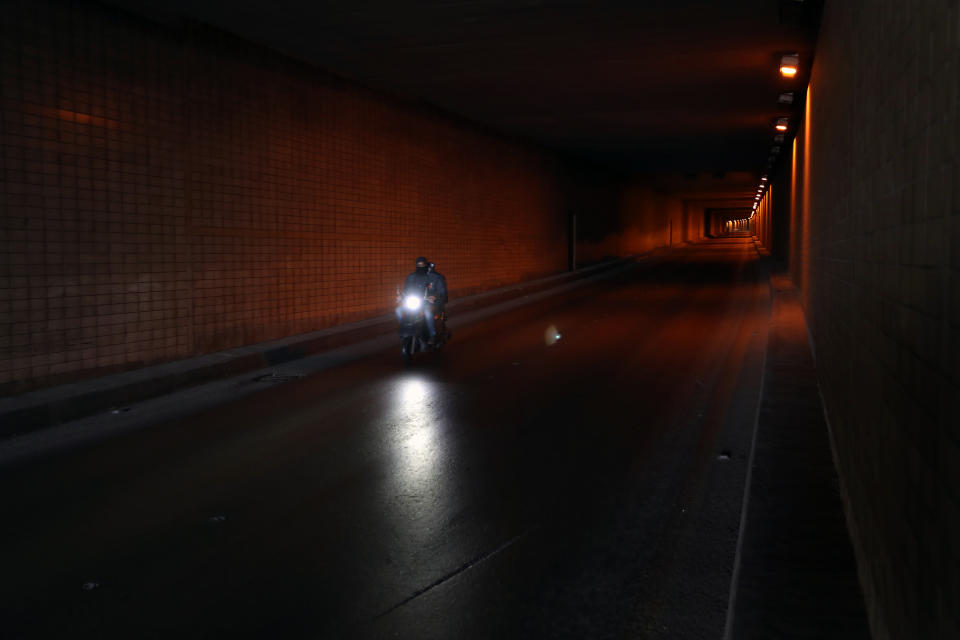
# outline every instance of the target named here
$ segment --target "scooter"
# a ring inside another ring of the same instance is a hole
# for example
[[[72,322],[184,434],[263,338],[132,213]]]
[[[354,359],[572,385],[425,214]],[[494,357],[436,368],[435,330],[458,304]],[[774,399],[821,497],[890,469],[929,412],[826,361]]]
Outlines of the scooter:
[[[398,290],[401,306],[401,312],[398,330],[401,343],[401,355],[405,364],[412,362],[413,354],[431,351],[438,351],[442,349],[450,335],[446,328],[446,315],[444,311],[434,315],[434,326],[436,333],[433,345],[429,344],[429,335],[424,314],[430,311],[428,292],[425,288],[423,296],[413,295],[402,296]]]

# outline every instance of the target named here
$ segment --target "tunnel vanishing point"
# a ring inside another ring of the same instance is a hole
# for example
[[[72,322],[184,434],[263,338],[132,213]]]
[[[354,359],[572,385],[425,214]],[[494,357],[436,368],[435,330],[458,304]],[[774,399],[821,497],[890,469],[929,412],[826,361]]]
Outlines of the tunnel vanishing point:
[[[815,378],[870,632],[877,640],[960,638],[960,92],[960,6],[955,0],[882,1],[745,0],[734,2],[417,2],[315,3],[291,0],[220,3],[209,0],[0,0],[0,403],[0,436],[9,438],[213,378],[199,378],[159,389],[142,381],[149,371],[307,334],[359,326],[392,313],[395,289],[420,254],[436,260],[455,301],[650,255],[659,260],[725,241],[750,242],[776,283],[770,292],[795,290],[815,364]],[[125,399],[102,392],[53,407],[49,398],[126,376]],[[247,369],[291,360],[297,349],[283,347]],[[43,407],[28,416],[21,409],[30,400]]]

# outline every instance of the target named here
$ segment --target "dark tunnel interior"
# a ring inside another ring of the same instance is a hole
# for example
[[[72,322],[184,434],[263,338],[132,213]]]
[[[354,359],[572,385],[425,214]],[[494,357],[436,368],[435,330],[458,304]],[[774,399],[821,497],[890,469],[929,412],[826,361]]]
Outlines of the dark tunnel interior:
[[[608,1],[433,0],[340,2],[291,0],[0,0],[0,471],[6,526],[0,636],[169,637],[193,626],[199,634],[304,637],[871,637],[878,639],[960,637],[960,426],[953,403],[960,392],[960,90],[960,9],[954,1],[872,4],[864,0]],[[417,256],[428,256],[447,280],[451,336],[423,334],[426,353],[401,370],[396,342],[401,287]]]

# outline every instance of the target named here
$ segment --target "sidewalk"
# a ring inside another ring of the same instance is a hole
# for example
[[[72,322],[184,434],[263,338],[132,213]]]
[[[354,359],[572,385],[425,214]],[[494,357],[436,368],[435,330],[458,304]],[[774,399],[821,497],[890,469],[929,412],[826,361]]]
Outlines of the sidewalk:
[[[271,341],[57,386],[0,399],[0,439],[24,434],[220,379],[286,363],[345,346],[391,335],[397,330],[393,313],[361,321]],[[447,307],[451,314],[452,328],[487,314],[475,312],[522,300],[536,294],[564,290],[600,276],[641,256],[631,256],[594,265],[453,300]]]
[[[799,292],[784,274],[771,273],[772,313],[762,393],[748,483],[745,511],[725,638],[734,640],[807,638],[865,639],[870,637],[863,597],[847,528],[822,405]]]

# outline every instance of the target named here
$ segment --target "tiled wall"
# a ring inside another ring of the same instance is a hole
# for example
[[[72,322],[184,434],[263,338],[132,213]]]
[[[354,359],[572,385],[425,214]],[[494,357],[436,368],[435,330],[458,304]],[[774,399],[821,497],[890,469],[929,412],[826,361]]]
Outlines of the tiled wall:
[[[568,226],[556,161],[542,152],[481,132],[454,119],[379,96],[223,34],[199,29],[173,30],[84,2],[7,0],[0,23],[0,286],[0,390],[4,393],[290,335],[388,312],[396,287],[421,253],[435,259],[456,296],[566,269],[568,260]]]
[[[796,155],[790,251],[791,272],[801,285],[817,358],[817,364],[875,639],[960,638],[960,411],[960,163],[960,6],[947,0],[827,2],[808,94],[807,119]]]

